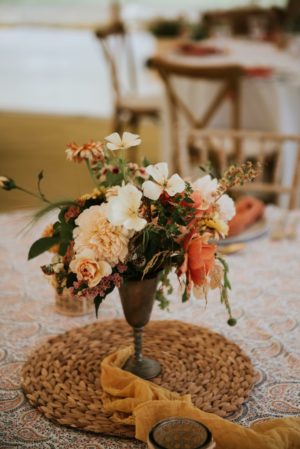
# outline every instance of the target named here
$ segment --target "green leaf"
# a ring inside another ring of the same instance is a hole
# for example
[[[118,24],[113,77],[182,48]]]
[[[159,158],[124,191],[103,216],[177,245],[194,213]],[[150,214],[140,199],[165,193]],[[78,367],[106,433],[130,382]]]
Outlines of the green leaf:
[[[186,203],[194,204],[192,203],[194,203],[193,199],[190,199],[192,198],[185,196],[183,201]]]
[[[103,300],[103,298],[99,296],[97,296],[94,298],[95,310],[97,319],[98,317],[98,310]]]
[[[57,237],[43,237],[34,242],[29,251],[28,256],[28,260],[29,260],[36,257],[46,251],[50,249],[54,245],[59,243],[59,238]]]
[[[68,274],[66,284],[67,288],[68,288],[72,287],[74,283],[77,279],[77,277],[75,273],[72,272]]]
[[[58,222],[56,222],[53,224],[54,234],[58,234],[60,232],[61,224]]]
[[[40,210],[34,215],[33,220],[34,222],[38,220],[48,213],[55,209],[69,206],[76,205],[74,206],[78,205],[76,202],[72,201],[60,201],[58,202],[49,204],[44,208]]]
[[[189,296],[188,292],[187,287],[185,287],[182,297],[182,302],[187,302],[189,300]]]
[[[60,243],[59,250],[59,255],[64,256],[66,253],[69,245],[69,241],[63,241]]]
[[[150,165],[151,163],[145,156],[142,161],[143,168],[144,167],[146,167]]]

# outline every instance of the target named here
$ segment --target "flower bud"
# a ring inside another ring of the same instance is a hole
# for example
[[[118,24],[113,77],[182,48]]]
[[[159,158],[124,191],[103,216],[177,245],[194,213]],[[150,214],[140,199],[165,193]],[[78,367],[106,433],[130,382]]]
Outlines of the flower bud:
[[[228,325],[231,326],[235,326],[237,322],[238,321],[234,318],[229,318],[227,322]]]
[[[5,190],[11,190],[15,188],[16,186],[14,181],[10,178],[8,178],[4,176],[0,176],[0,188],[3,188]]]

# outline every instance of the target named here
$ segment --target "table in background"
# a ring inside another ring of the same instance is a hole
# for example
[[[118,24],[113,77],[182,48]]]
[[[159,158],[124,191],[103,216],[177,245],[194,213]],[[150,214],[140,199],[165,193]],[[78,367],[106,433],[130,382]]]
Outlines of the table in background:
[[[297,320],[299,316],[300,266],[299,241],[270,242],[267,236],[248,244],[242,252],[228,257],[233,288],[231,295],[231,302],[234,314],[238,319],[238,324],[232,328],[226,325],[227,316],[216,292],[210,295],[207,307],[203,301],[195,300],[185,304],[180,304],[178,293],[173,295],[170,313],[155,308],[152,319],[178,319],[211,328],[239,344],[250,356],[257,372],[256,384],[249,399],[231,419],[245,425],[267,418],[287,416],[300,414],[299,391],[300,375],[299,326]],[[28,263],[26,255],[31,242],[39,236],[44,224],[40,223],[37,227],[26,234],[19,234],[29,220],[28,211],[0,214],[0,266],[1,274],[0,283],[1,311],[0,317],[1,335],[0,358],[0,409],[2,413],[0,421],[0,448],[36,449],[112,449],[145,448],[143,443],[102,436],[70,429],[53,424],[28,404],[20,388],[21,366],[34,347],[42,343],[48,338],[64,331],[93,322],[97,318],[92,314],[84,317],[72,318],[57,314],[53,309],[53,292],[39,269],[40,265],[49,259],[49,253]],[[99,320],[122,318],[122,312],[117,293],[113,293],[102,303],[99,314]],[[270,210],[271,215],[279,211]]]
[[[172,62],[186,65],[203,67],[236,64],[242,66],[245,70],[263,67],[272,70],[268,76],[254,76],[255,72],[250,76],[246,76],[242,83],[241,96],[241,128],[245,129],[300,134],[300,56],[293,55],[291,51],[279,49],[270,43],[260,42],[235,38],[216,38],[203,41],[203,46],[207,45],[220,49],[220,53],[207,56],[192,56],[184,55],[177,51],[167,53],[163,56]],[[206,103],[211,100],[218,88],[218,83],[212,83],[204,81],[191,81],[183,78],[174,80],[177,93],[195,114],[201,116],[202,111],[206,109]],[[172,163],[172,148],[171,135],[173,124],[170,119],[167,105],[165,104],[162,118],[164,125],[162,130],[163,136],[163,154],[162,159]],[[230,124],[230,112],[228,104],[224,104],[210,122],[209,127],[216,128],[228,128]],[[182,147],[181,151],[182,163],[187,175],[189,171],[184,136],[182,136]],[[183,119],[180,128],[184,134],[186,126]]]

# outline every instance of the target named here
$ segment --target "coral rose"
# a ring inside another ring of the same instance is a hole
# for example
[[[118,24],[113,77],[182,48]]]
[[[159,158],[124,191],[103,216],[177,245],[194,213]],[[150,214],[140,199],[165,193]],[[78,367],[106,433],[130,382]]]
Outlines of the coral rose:
[[[208,275],[214,266],[215,264],[215,259],[216,245],[204,243],[202,238],[199,234],[195,234],[189,237],[184,246],[187,254],[187,266],[186,266],[189,276],[194,283],[199,286],[204,284]]]
[[[89,288],[93,288],[100,282],[103,277],[110,275],[112,271],[111,267],[107,262],[103,261],[96,262],[94,254],[92,250],[86,250],[81,253],[77,255],[75,259],[70,263],[70,268],[77,276],[78,281],[85,281],[88,285]]]

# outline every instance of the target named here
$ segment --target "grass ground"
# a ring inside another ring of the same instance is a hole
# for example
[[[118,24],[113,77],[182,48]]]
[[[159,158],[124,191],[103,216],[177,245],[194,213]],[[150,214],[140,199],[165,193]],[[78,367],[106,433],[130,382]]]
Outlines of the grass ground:
[[[45,176],[43,183],[43,190],[50,199],[54,200],[75,198],[81,194],[92,190],[93,186],[88,174],[83,166],[66,161],[64,153],[66,143],[73,141],[83,143],[91,139],[100,140],[111,132],[110,121],[105,119],[59,116],[13,113],[1,113],[0,114],[0,175],[10,176],[21,186],[35,190],[37,175],[43,168]],[[141,129],[143,143],[138,156],[145,155],[154,162],[158,160],[159,136],[158,126],[147,122]],[[15,190],[8,192],[0,190],[0,211],[4,211],[23,208],[28,208],[41,205],[35,199]]]

